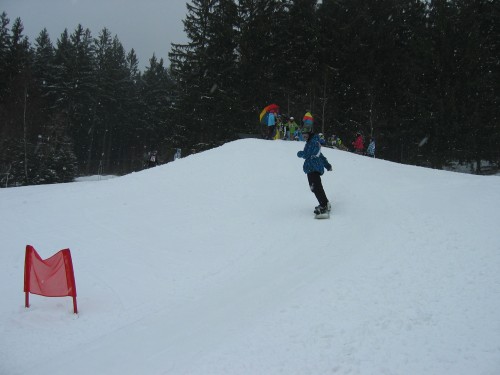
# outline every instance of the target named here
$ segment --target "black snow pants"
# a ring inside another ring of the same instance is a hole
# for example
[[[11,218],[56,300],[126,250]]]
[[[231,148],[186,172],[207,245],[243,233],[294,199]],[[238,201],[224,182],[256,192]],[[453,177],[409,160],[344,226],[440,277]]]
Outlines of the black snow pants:
[[[321,178],[321,176],[319,172],[312,172],[307,174],[308,180],[310,187],[311,190],[315,195],[318,201],[321,206],[326,207],[328,200],[325,193],[322,183]]]

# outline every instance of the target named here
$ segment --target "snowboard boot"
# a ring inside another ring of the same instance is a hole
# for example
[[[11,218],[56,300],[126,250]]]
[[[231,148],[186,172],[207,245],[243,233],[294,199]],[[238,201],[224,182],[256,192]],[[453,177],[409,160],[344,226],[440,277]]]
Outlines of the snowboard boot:
[[[327,206],[317,206],[315,209],[314,213],[317,215],[321,215],[329,212]]]
[[[326,206],[323,206],[319,205],[315,207],[314,212],[315,214],[319,214],[323,209],[326,212],[330,212],[331,210],[331,206],[330,202],[327,202]]]

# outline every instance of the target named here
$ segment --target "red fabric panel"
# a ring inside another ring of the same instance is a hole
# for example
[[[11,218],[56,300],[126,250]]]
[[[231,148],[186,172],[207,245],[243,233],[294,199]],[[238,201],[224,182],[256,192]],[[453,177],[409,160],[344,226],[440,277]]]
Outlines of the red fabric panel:
[[[28,245],[26,246],[24,292],[50,297],[58,297],[69,296],[76,297],[76,289],[73,269],[70,250],[66,249],[60,251],[48,259],[43,260],[32,246]]]

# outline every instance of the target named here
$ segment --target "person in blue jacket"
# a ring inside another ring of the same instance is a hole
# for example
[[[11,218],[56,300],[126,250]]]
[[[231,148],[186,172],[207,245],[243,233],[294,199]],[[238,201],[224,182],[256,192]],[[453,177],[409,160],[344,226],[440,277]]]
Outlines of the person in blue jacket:
[[[323,214],[329,212],[331,207],[326,195],[322,184],[321,177],[324,173],[325,167],[328,171],[332,171],[332,167],[326,158],[321,152],[321,146],[319,137],[313,133],[311,127],[305,127],[302,131],[303,136],[306,143],[303,151],[298,151],[297,157],[305,159],[303,166],[303,170],[307,175],[308,180],[311,190],[315,195],[320,206],[315,207],[314,214]]]
[[[366,151],[366,155],[370,156],[371,157],[375,158],[375,140],[372,136],[372,138],[370,138],[370,142],[368,147]]]

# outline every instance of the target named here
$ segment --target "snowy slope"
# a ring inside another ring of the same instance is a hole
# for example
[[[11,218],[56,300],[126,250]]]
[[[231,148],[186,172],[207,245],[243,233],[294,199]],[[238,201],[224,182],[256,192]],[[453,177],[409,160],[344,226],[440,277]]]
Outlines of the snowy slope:
[[[322,150],[335,168],[323,176],[324,187],[334,207],[331,220],[313,220],[312,208],[317,204],[302,171],[302,162],[296,155],[303,142],[241,140],[149,170],[113,179],[67,184],[0,189],[0,296],[0,375],[113,374],[463,374],[500,375],[500,178],[468,175],[401,165],[330,149]],[[77,283],[79,316],[72,314],[72,299],[31,296],[31,308],[24,309],[23,276],[25,244],[32,244],[44,259],[65,247],[71,248]]]

